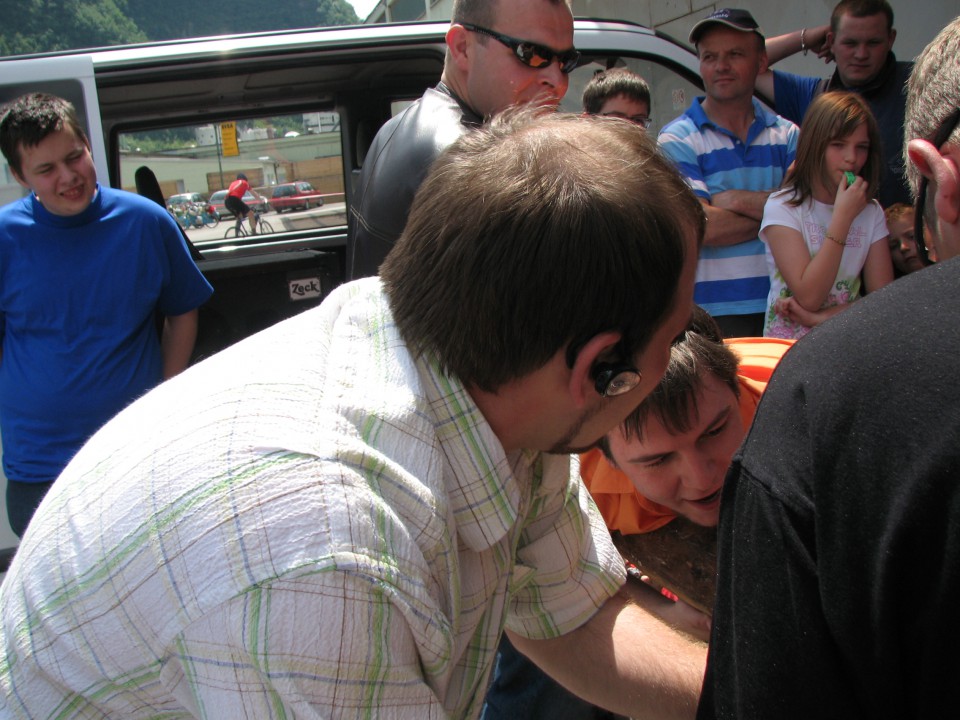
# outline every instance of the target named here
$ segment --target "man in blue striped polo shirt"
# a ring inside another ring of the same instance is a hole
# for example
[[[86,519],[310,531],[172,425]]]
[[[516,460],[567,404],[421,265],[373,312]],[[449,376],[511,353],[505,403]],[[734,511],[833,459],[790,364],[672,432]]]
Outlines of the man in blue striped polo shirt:
[[[707,231],[698,264],[695,300],[716,318],[726,337],[761,336],[769,282],[763,244],[757,237],[768,193],[778,188],[795,155],[799,130],[793,123],[767,110],[752,96],[756,77],[768,67],[764,36],[749,11],[728,8],[718,10],[695,25],[689,35],[697,50],[707,97],[697,97],[687,111],[664,127],[658,138],[664,152],[673,160],[705,207],[708,219]]]

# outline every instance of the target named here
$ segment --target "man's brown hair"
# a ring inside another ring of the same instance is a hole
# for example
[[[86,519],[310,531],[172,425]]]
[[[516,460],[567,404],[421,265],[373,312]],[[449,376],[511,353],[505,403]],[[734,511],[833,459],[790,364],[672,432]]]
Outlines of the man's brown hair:
[[[643,350],[672,307],[691,238],[702,239],[705,221],[701,204],[640,126],[528,107],[505,111],[483,127],[463,136],[440,156],[417,193],[406,229],[379,270],[397,326],[415,353],[431,353],[445,371],[465,383],[490,392],[543,366],[559,351],[575,351],[598,333],[614,330],[623,334],[618,352],[627,363]]]
[[[894,19],[893,9],[887,0],[842,0],[835,7],[831,15],[830,27],[833,34],[838,31],[840,20],[842,16],[846,15],[857,18],[868,17],[882,13],[886,16],[888,33],[893,29]]]

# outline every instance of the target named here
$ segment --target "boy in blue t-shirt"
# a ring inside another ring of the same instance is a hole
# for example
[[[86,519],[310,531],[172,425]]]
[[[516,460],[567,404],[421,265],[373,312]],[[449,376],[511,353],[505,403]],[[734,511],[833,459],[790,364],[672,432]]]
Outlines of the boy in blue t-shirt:
[[[153,386],[187,368],[197,334],[198,307],[209,298],[213,290],[193,262],[173,218],[157,204],[134,194],[99,186],[88,140],[71,103],[52,95],[33,93],[11,101],[0,111],[0,147],[17,182],[31,191],[28,196],[0,208],[0,429],[3,439],[3,469],[7,477],[7,512],[12,530],[20,537],[46,491],[83,443],[121,408]],[[158,310],[164,317],[162,337],[158,335],[154,319]]]

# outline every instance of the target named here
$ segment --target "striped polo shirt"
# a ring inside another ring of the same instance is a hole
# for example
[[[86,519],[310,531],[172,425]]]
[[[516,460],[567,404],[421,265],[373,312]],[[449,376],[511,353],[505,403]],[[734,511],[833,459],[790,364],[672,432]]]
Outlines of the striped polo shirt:
[[[702,108],[703,97],[698,97],[685,113],[665,126],[659,136],[658,141],[664,152],[673,161],[698,197],[710,202],[713,194],[728,190],[768,191],[778,188],[795,156],[799,130],[795,124],[767,110],[754,98],[755,119],[749,130],[746,143],[729,131],[712,123]],[[694,301],[714,316],[759,313],[764,312],[770,285],[762,241],[755,239],[728,246],[704,246],[700,251]]]

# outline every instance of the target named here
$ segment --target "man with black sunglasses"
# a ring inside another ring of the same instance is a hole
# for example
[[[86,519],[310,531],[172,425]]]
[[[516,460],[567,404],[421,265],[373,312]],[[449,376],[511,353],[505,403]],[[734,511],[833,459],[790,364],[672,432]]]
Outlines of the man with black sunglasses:
[[[446,39],[448,48],[440,83],[381,128],[367,152],[350,212],[347,252],[347,279],[376,275],[379,266],[401,234],[415,194],[434,159],[465,132],[508,106],[533,103],[557,106],[567,90],[569,73],[576,67],[580,57],[573,45],[573,19],[568,0],[455,0]]]
[[[778,368],[724,486],[718,541],[718,583],[707,672],[698,718],[865,718],[897,720],[957,716],[955,682],[960,673],[960,616],[960,305],[960,16],[918,56],[908,84],[904,153],[912,192],[918,197],[917,219],[927,223],[940,261],[856,302],[852,308],[815,329],[793,347]],[[918,248],[924,245],[922,232],[917,233]]]

